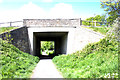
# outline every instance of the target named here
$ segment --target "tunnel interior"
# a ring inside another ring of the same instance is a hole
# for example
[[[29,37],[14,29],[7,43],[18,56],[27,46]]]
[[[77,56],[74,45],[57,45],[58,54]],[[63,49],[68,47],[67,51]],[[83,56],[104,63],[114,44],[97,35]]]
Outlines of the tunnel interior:
[[[34,32],[33,35],[33,51],[34,55],[39,57],[41,59],[51,59],[55,56],[63,54],[66,54],[67,50],[67,44],[68,36],[68,32]],[[41,46],[41,41],[54,41],[55,45],[54,52],[54,54],[50,55],[42,55],[40,54]]]

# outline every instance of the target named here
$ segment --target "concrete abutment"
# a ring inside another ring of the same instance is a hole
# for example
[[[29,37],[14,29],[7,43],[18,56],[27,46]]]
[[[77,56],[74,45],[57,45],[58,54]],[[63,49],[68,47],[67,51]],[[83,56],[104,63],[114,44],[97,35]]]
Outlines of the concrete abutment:
[[[54,41],[55,43],[55,55],[64,54],[68,54],[70,53],[72,49],[71,49],[73,44],[72,44],[74,41],[73,42],[74,38],[74,29],[76,28],[39,28],[41,29],[37,28],[28,28],[29,40],[30,40],[31,48],[31,52],[29,52],[33,55],[41,56],[40,55],[40,41]]]

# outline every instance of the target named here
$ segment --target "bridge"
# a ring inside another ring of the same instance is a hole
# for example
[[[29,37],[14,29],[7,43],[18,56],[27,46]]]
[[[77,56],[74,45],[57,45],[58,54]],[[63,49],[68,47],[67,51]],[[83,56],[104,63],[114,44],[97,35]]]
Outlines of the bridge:
[[[100,34],[95,32],[88,29],[82,28],[81,25],[81,20],[80,18],[77,18],[73,19],[24,19],[23,22],[23,27],[17,29],[10,32],[11,36],[13,39],[12,44],[19,48],[22,51],[41,58],[46,57],[40,54],[41,45],[40,47],[41,41],[54,41],[55,43],[55,55],[54,53],[53,57],[57,55],[64,54],[70,54],[82,49],[85,45],[89,43],[98,41],[102,38],[104,37],[104,36]],[[4,33],[0,35],[1,38],[4,38],[6,33]]]

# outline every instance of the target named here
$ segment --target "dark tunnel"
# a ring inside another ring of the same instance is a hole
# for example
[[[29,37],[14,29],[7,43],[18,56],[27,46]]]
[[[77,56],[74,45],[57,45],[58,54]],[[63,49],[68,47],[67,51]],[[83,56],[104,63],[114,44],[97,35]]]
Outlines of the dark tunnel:
[[[34,33],[33,38],[33,49],[34,55],[39,57],[41,59],[51,59],[55,56],[63,54],[66,54],[67,48],[67,44],[68,32],[34,32],[33,35]],[[40,47],[41,41],[54,41],[55,45],[55,53],[51,55],[47,55],[46,57],[46,55],[42,55],[40,54],[41,46]]]

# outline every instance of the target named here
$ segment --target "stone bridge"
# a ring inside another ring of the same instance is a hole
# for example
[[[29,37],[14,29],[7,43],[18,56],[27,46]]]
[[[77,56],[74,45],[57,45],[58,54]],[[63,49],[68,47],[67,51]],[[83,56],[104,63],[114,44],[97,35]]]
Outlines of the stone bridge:
[[[61,54],[70,54],[77,51],[82,49],[85,45],[89,43],[98,41],[102,38],[104,37],[104,36],[100,34],[95,32],[88,29],[82,28],[80,22],[81,24],[81,19],[79,18],[75,19],[24,19],[23,22],[23,27],[17,29],[10,32],[11,36],[14,40],[13,39],[12,44],[19,48],[22,51],[30,54],[33,55],[41,57],[40,51],[41,45],[40,47],[41,41],[54,41],[55,43],[55,54],[54,56]],[[0,35],[1,39],[2,38],[6,36],[4,35],[8,33],[4,33]]]

